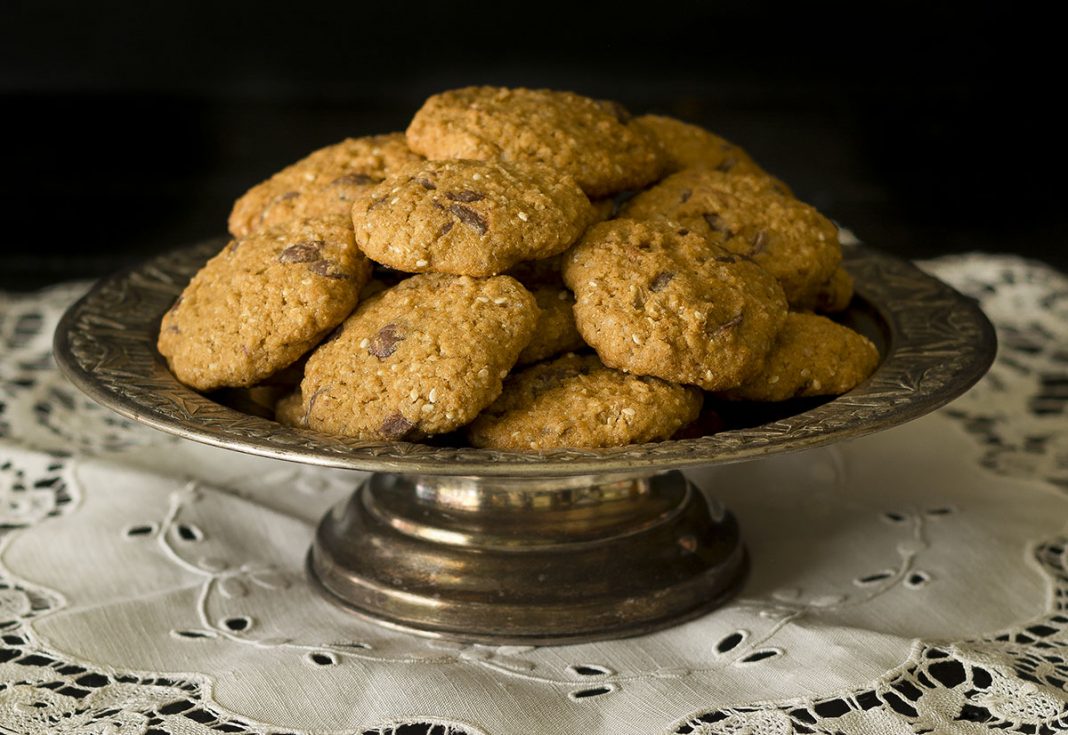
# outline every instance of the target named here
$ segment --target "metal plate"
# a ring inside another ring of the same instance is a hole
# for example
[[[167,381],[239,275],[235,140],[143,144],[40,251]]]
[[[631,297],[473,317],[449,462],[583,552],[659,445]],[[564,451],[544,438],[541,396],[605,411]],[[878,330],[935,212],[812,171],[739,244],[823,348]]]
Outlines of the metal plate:
[[[992,326],[974,302],[906,262],[864,246],[845,247],[843,264],[856,280],[856,296],[844,318],[874,339],[883,357],[875,375],[848,394],[771,422],[698,438],[603,449],[574,449],[526,452],[447,447],[401,442],[387,443],[359,441],[290,428],[225,407],[177,382],[155,348],[159,321],[192,276],[225,242],[217,239],[154,258],[141,265],[102,280],[64,315],[55,334],[55,356],[60,368],[74,384],[98,402],[131,419],[186,438],[248,453],[312,464],[369,471],[481,476],[550,477],[584,474],[640,472],[738,461],[808,448],[889,428],[935,410],[966,390],[984,374],[994,358],[996,342]]]

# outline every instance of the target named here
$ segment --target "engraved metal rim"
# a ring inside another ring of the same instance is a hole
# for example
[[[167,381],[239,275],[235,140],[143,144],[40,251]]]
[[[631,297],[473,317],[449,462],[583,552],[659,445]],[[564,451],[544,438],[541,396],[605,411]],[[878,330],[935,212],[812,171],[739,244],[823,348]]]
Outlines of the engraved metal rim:
[[[881,321],[887,345],[876,373],[853,391],[804,412],[752,428],[734,429],[703,437],[604,449],[569,449],[534,452],[442,447],[404,442],[366,442],[287,427],[225,407],[177,382],[154,347],[160,319],[199,267],[223,246],[224,240],[214,240],[163,255],[104,279],[64,314],[55,333],[54,354],[61,371],[90,398],[128,418],[178,436],[247,453],[310,464],[367,471],[484,476],[544,477],[679,468],[739,461],[818,446],[883,430],[906,422],[941,407],[971,387],[990,367],[997,347],[993,328],[976,303],[907,262],[862,245],[844,247],[843,265],[856,281],[856,302]]]

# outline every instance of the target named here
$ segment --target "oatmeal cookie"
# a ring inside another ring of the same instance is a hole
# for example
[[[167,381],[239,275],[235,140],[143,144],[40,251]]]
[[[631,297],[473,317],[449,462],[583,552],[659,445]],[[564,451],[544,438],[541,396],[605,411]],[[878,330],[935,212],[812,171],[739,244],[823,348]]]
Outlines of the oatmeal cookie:
[[[575,314],[578,330],[607,366],[712,390],[722,390],[739,385],[760,369],[787,314],[787,303],[776,280],[764,270],[704,236],[663,218],[645,221],[619,219],[593,226],[564,260],[564,280],[576,295]]]
[[[310,429],[368,440],[411,440],[448,432],[467,424],[500,394],[502,381],[533,334],[538,312],[534,297],[511,277],[501,276],[481,279],[443,274],[419,274],[367,300],[343,324],[336,337],[319,347],[309,360],[301,388],[304,412]]]
[[[832,276],[842,257],[835,225],[812,207],[779,192],[763,178],[744,174],[730,175],[707,168],[690,168],[675,174],[630,200],[624,207],[621,216],[639,219],[667,217],[697,232],[723,240],[723,245],[732,252],[750,259],[773,275],[780,283],[790,304],[799,306],[811,302]]]
[[[675,173],[684,169],[695,167],[710,168],[724,173],[747,174],[766,178],[774,188],[785,194],[792,193],[785,184],[762,169],[742,148],[703,128],[667,116],[653,115],[644,115],[634,119],[632,124],[646,131],[659,147],[666,174]]]
[[[571,178],[537,164],[516,164],[493,161],[452,160],[429,161],[402,169],[379,184],[358,194],[351,209],[358,245],[374,261],[405,272],[437,272],[474,276],[497,275],[520,261],[546,258],[562,252],[579,237],[594,216],[588,199]]]
[[[223,387],[253,386],[295,362],[354,309],[360,290],[370,274],[370,264],[355,245],[350,221],[342,216],[295,220],[231,242],[196,274],[172,308],[163,317],[157,346],[179,381],[203,391]]]
[[[229,230],[235,237],[243,237],[257,230],[296,218],[334,214],[347,216],[357,193],[381,181],[395,170],[405,165],[419,161],[420,157],[409,150],[402,133],[394,133],[358,138],[351,138],[316,151],[255,186],[236,201],[229,219]]]
[[[530,289],[539,307],[539,314],[532,340],[520,353],[517,364],[524,365],[540,361],[558,354],[583,349],[586,345],[578,331],[573,313],[574,297],[572,293],[561,285],[554,286],[548,285]]]
[[[457,158],[542,163],[571,176],[590,197],[604,197],[623,190],[642,188],[660,175],[661,163],[655,145],[645,131],[628,125],[630,115],[618,103],[598,101],[569,92],[491,87],[482,86],[452,90],[430,97],[416,114],[407,130],[407,140],[411,149],[432,159]]]
[[[791,398],[841,394],[850,390],[871,375],[879,361],[879,354],[872,342],[862,335],[825,317],[807,313],[790,313],[762,370],[739,386],[724,393],[725,398],[758,401],[783,401]]]
[[[549,362],[535,365],[509,377],[499,398],[478,417],[467,432],[474,446],[502,449],[534,450],[567,447],[608,447],[666,439],[699,415],[703,397],[699,390],[670,383],[656,378],[631,375],[604,366],[597,357],[569,354]]]

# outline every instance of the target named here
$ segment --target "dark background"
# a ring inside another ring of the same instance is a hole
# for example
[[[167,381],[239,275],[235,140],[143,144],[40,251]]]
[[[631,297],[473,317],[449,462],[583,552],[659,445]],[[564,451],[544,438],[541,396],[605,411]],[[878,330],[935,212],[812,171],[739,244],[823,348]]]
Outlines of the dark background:
[[[1053,22],[993,3],[795,4],[679,2],[626,6],[620,4],[328,3],[88,3],[70,2],[4,3],[0,12],[0,105],[5,153],[0,242],[0,288],[31,288],[66,278],[100,275],[156,252],[223,233],[230,205],[246,188],[313,149],[348,136],[402,129],[424,98],[437,90],[476,83],[560,88],[621,101],[635,112],[660,111],[702,124],[739,143],[807,200],[872,244],[910,258],[974,250],[1024,254],[1068,269],[1060,239],[1066,220],[1060,173],[1060,120],[1051,103],[1064,92],[1051,74],[1062,65]]]

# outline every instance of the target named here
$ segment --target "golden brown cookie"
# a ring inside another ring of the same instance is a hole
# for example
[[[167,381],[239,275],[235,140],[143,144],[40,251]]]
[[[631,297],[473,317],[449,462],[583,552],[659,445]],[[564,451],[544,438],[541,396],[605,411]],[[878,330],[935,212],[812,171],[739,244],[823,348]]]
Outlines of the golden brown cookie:
[[[278,423],[295,428],[306,428],[307,426],[301,391],[299,387],[281,398],[274,404],[274,418]]]
[[[703,128],[667,116],[653,115],[644,115],[633,119],[632,124],[647,132],[658,146],[665,166],[665,173],[669,174],[693,167],[710,168],[725,173],[748,174],[767,178],[781,193],[790,194],[790,189],[785,184],[762,169],[742,148]]]
[[[605,367],[597,357],[569,354],[549,362],[535,365],[509,377],[499,398],[478,417],[467,432],[474,446],[502,449],[535,450],[568,447],[608,447],[666,439],[682,426],[694,420],[700,411],[703,396],[699,390],[670,383],[656,378],[631,375]]]
[[[594,347],[606,365],[641,375],[656,376],[672,382],[694,384],[709,390],[722,390],[739,385],[760,369],[787,314],[787,304],[777,281],[763,269],[721,247],[708,238],[662,218],[648,221],[617,219],[594,226],[570,252],[564,262],[564,280],[576,295],[575,316],[579,330],[586,342]]]
[[[847,392],[871,375],[879,361],[879,352],[866,337],[825,317],[807,313],[790,313],[762,370],[740,386],[724,393],[726,398],[759,401],[783,401],[791,398],[827,395],[837,395]]]
[[[199,390],[255,385],[296,361],[348,315],[357,303],[358,293],[369,276],[370,264],[355,245],[351,224],[347,218],[335,216],[292,221],[231,242],[196,274],[177,301],[163,317],[157,347],[178,379]]]
[[[778,192],[763,178],[743,174],[730,175],[707,168],[690,168],[675,174],[630,200],[623,208],[621,216],[639,219],[667,217],[697,232],[721,239],[728,250],[751,259],[777,278],[792,306],[810,303],[832,276],[842,257],[835,225],[810,206]]]
[[[623,190],[640,188],[657,179],[661,168],[657,149],[645,132],[627,125],[630,115],[617,103],[598,101],[569,92],[483,86],[452,90],[430,97],[416,114],[407,130],[407,140],[411,149],[432,159],[454,158],[542,163],[572,177],[590,197],[604,197]]]
[[[229,219],[229,231],[239,238],[260,229],[292,219],[333,214],[348,216],[355,194],[381,181],[396,169],[419,160],[419,156],[409,151],[403,133],[389,134],[347,139],[337,144],[320,149],[255,186],[236,201]]]
[[[562,252],[579,237],[593,217],[590,202],[570,177],[537,164],[519,164],[490,161],[452,160],[426,162],[405,168],[357,196],[351,209],[358,245],[374,261],[405,272],[438,272],[475,276],[497,275],[520,261],[546,258]]]
[[[800,311],[814,311],[824,313],[835,313],[845,310],[851,302],[853,294],[853,279],[843,267],[839,266],[834,272],[831,277],[810,299],[798,304],[796,308]]]
[[[517,361],[517,365],[524,365],[540,361],[562,353],[583,349],[586,345],[576,326],[573,310],[574,295],[561,284],[555,286],[547,285],[530,289],[539,307],[539,314],[532,340],[521,352]]]
[[[532,336],[537,317],[535,299],[515,280],[506,276],[481,279],[443,274],[419,274],[369,299],[346,320],[337,337],[319,347],[308,361],[301,390],[309,428],[369,440],[417,439],[454,430],[470,421],[500,394],[502,381]]]

